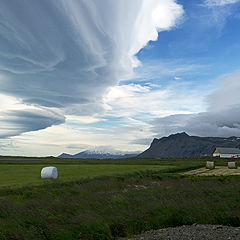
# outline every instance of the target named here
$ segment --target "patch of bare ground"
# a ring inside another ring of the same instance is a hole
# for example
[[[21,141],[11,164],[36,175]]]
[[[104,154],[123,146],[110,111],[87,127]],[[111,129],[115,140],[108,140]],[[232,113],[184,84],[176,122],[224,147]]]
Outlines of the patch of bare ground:
[[[219,166],[218,166],[214,168],[216,169],[211,169],[201,168],[189,171],[184,173],[184,175],[188,175],[205,176],[225,176],[236,175],[240,175],[240,169],[228,169],[227,167]]]
[[[163,229],[149,231],[128,239],[129,240],[239,240],[240,238],[240,227],[233,227],[218,225],[208,225],[195,224],[191,225],[185,225],[178,227],[171,227]],[[127,238],[123,238],[120,240],[127,240]]]

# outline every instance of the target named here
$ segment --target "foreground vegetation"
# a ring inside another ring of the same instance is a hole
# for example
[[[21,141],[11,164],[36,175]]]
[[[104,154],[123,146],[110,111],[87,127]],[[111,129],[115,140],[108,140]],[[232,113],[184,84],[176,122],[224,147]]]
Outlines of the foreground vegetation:
[[[63,160],[59,163],[60,159],[49,159],[30,159],[0,160],[0,172],[5,168],[5,173],[9,172],[9,166],[16,169],[15,175],[20,166],[26,168],[33,167],[38,175],[41,167],[48,163],[53,163],[66,172],[66,179],[47,181],[40,184],[24,185],[21,178],[22,187],[10,186],[0,187],[0,239],[44,239],[48,240],[75,239],[115,239],[132,235],[146,230],[197,223],[221,224],[235,226],[240,226],[240,176],[234,176],[210,177],[186,176],[179,173],[205,165],[206,158],[153,159],[149,161],[145,159],[111,160],[100,160],[100,163],[95,160],[72,160],[71,164]],[[74,171],[79,174],[80,168],[84,177],[90,175],[91,170],[97,169],[90,178],[68,178]],[[0,180],[2,185],[7,177],[6,173]],[[112,176],[99,176],[106,174],[109,168]],[[225,159],[218,164],[225,165]],[[120,170],[122,174],[112,175]],[[137,168],[136,163],[142,167]],[[14,176],[13,172],[9,175]]]
[[[75,180],[81,178],[90,178],[103,175],[108,175],[125,173],[137,171],[142,170],[158,170],[168,168],[168,165],[162,165],[164,166],[156,165],[120,165],[98,164],[99,165],[87,164],[73,165],[67,164],[54,164],[58,170],[58,179],[53,182],[57,183],[60,179],[60,181],[64,181]],[[35,164],[0,164],[0,186],[17,186],[34,185],[49,182],[49,180],[45,179],[41,179],[40,174],[42,168],[47,165]]]

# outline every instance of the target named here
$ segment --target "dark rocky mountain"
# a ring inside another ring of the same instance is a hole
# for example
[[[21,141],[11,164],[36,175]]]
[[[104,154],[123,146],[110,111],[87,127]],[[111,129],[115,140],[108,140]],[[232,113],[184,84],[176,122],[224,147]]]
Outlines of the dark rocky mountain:
[[[206,137],[190,136],[184,132],[183,133],[179,133],[158,139],[154,139],[149,148],[136,157],[143,158],[159,158],[174,157],[197,156],[208,156],[212,155],[213,151],[214,151],[215,147],[227,147],[240,148],[240,137],[231,137],[227,138],[217,137]]]
[[[63,153],[57,157],[62,158],[83,158],[88,159],[86,158],[103,159],[111,159],[128,158],[135,157],[140,153],[129,153],[111,152],[91,150],[87,150],[73,155],[69,154]]]

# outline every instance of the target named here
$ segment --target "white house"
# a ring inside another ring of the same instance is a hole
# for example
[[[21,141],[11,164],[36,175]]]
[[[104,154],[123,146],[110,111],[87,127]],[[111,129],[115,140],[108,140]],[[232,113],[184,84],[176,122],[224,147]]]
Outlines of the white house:
[[[240,149],[238,148],[230,148],[220,147],[216,147],[214,152],[213,153],[213,157],[228,158],[240,158]]]

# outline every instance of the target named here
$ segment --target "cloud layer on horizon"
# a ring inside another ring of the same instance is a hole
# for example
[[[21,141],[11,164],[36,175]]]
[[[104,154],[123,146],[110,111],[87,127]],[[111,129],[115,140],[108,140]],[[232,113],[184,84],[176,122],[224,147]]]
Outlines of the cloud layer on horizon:
[[[240,137],[240,99],[239,95],[240,87],[240,72],[234,72],[236,73],[227,74],[215,80],[215,84],[218,88],[206,98],[208,108],[206,112],[202,112],[195,114],[178,114],[165,117],[161,118],[157,118],[150,122],[151,126],[151,131],[158,137],[171,134],[173,133],[186,131],[189,135],[208,136],[216,136],[223,137],[236,136]]]
[[[168,30],[175,26],[183,14],[183,8],[173,0],[160,1],[156,0],[129,1],[125,0],[117,1],[106,0],[100,1],[54,0],[30,1],[25,0],[21,1],[1,1],[0,15],[0,93],[9,96],[13,96],[23,105],[30,105],[40,109],[44,106],[44,111],[50,113],[45,115],[46,120],[49,116],[49,124],[42,124],[42,117],[36,118],[35,113],[28,109],[19,111],[4,113],[5,121],[9,122],[10,133],[0,135],[5,137],[17,135],[23,132],[41,129],[64,121],[64,114],[88,116],[104,112],[103,101],[102,97],[109,88],[117,84],[120,80],[133,73],[133,69],[139,62],[134,55],[151,40],[156,40],[158,36],[158,31]],[[63,114],[60,120],[51,118],[53,109],[60,109]],[[23,113],[29,118],[25,126],[23,120],[19,126],[16,122]],[[15,133],[13,127],[17,125]],[[28,123],[32,119],[34,123]]]

